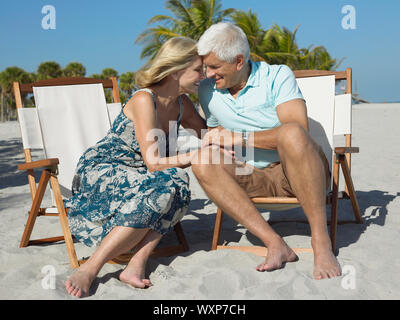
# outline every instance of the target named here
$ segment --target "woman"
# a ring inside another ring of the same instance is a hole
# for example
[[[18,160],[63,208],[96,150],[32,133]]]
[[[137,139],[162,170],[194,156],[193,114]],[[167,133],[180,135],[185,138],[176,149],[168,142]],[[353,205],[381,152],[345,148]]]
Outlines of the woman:
[[[72,234],[80,241],[89,246],[100,245],[94,253],[65,283],[67,293],[77,297],[87,296],[91,285],[101,268],[106,262],[135,247],[135,254],[119,277],[121,281],[138,288],[144,288],[152,285],[149,279],[144,278],[147,259],[160,240],[185,214],[190,200],[189,178],[183,168],[189,166],[191,160],[189,154],[174,155],[169,147],[169,136],[173,133],[176,137],[180,124],[195,131],[200,138],[202,129],[206,128],[205,121],[198,114],[189,98],[185,94],[190,93],[197,94],[198,85],[203,78],[202,60],[197,54],[196,42],[188,38],[180,37],[171,39],[164,44],[154,59],[136,74],[136,83],[140,87],[124,106],[107,135],[94,146],[88,149],[79,160],[73,183],[73,197],[68,201],[69,211],[69,222]],[[166,158],[161,154],[166,148]],[[166,134],[163,140],[161,132]],[[170,123],[175,124],[170,130]]]

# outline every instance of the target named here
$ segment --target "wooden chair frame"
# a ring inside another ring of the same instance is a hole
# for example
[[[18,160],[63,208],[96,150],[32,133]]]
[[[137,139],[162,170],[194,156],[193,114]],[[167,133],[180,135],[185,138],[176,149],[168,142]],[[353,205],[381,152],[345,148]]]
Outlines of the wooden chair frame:
[[[350,172],[351,164],[351,153],[359,153],[359,148],[351,146],[351,134],[345,134],[345,147],[336,147],[334,150],[334,160],[332,166],[333,179],[331,192],[327,196],[326,203],[331,205],[330,235],[333,252],[336,253],[336,238],[338,219],[337,215],[338,199],[350,199],[352,206],[356,223],[362,224],[362,220],[358,203]],[[258,246],[237,246],[219,245],[223,216],[224,214],[219,207],[217,211],[212,242],[211,250],[226,249],[234,249],[254,253],[261,256],[266,256],[267,248]],[[299,70],[294,71],[296,78],[313,77],[331,75],[335,75],[335,80],[346,80],[346,93],[352,94],[352,69],[348,68],[344,71]],[[259,197],[252,198],[253,204],[287,204],[300,205],[298,198],[280,197]],[[340,193],[338,189],[339,183],[339,171],[341,167],[345,181],[345,191]],[[312,248],[295,248],[294,251],[298,253],[303,252],[312,252]]]
[[[57,178],[59,159],[55,158],[36,161],[32,161],[31,149],[24,149],[25,163],[18,165],[18,170],[26,170],[28,175],[28,180],[32,201],[31,209],[28,214],[28,217],[20,244],[20,248],[35,245],[58,242],[64,240],[66,245],[70,263],[72,268],[77,268],[80,264],[84,263],[86,259],[78,260],[67,218],[68,209],[64,207],[59,183]],[[25,94],[33,93],[33,87],[90,84],[102,83],[104,88],[111,88],[113,95],[113,102],[117,104],[120,100],[117,78],[113,77],[107,80],[102,80],[90,78],[59,78],[47,80],[26,84],[13,83],[14,94],[17,108],[23,108],[22,95]],[[31,235],[37,216],[58,216],[62,227],[63,236],[52,237],[34,240],[30,240]],[[176,234],[180,245],[158,248],[153,251],[152,256],[169,256],[188,251],[189,249],[181,224],[178,222],[174,228]],[[46,208],[42,208],[41,204],[49,181],[53,191],[58,213],[50,213],[46,212]],[[133,254],[128,252],[108,262],[110,263],[128,263]],[[42,169],[41,177],[37,187],[34,175],[35,169]]]

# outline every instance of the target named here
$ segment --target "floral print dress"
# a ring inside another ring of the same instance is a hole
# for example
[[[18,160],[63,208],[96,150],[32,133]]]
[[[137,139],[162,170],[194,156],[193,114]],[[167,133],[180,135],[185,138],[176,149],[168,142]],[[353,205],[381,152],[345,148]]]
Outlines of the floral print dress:
[[[180,168],[169,168],[165,170],[152,172],[148,171],[144,161],[135,135],[134,124],[121,110],[106,136],[85,152],[79,160],[72,184],[72,197],[64,202],[69,209],[68,216],[71,233],[80,241],[89,246],[99,245],[102,239],[116,226],[121,226],[135,228],[149,228],[163,235],[169,231],[177,222],[181,220],[187,211],[190,199],[189,178],[187,172]],[[182,100],[179,98],[180,111],[176,126],[178,131],[183,112]],[[153,93],[148,89],[137,90],[151,93],[156,109],[156,101]],[[168,150],[168,139],[166,139],[167,146]]]

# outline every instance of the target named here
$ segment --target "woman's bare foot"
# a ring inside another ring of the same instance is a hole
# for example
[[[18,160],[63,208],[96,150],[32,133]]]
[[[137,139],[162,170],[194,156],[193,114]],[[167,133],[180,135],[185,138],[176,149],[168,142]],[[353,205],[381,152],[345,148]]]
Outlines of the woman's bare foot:
[[[314,254],[314,270],[313,274],[315,279],[318,280],[337,277],[341,275],[341,268],[338,262],[331,249],[330,241],[328,238],[328,244],[326,240],[318,242],[318,241],[313,239],[312,243]]]
[[[256,268],[257,271],[271,271],[276,270],[282,268],[286,262],[293,262],[298,260],[298,258],[294,251],[290,248],[288,246],[283,240],[284,239],[279,238],[268,246],[268,250],[265,262],[260,264]]]
[[[85,268],[83,264],[74,274],[70,276],[68,280],[65,282],[65,286],[68,293],[73,296],[80,298],[88,296],[90,287],[93,281],[96,277],[96,273],[92,273],[88,268]]]
[[[133,263],[132,260],[119,276],[120,281],[132,286],[136,288],[141,288],[143,289],[152,286],[152,284],[149,279],[145,279],[145,267],[139,263]]]

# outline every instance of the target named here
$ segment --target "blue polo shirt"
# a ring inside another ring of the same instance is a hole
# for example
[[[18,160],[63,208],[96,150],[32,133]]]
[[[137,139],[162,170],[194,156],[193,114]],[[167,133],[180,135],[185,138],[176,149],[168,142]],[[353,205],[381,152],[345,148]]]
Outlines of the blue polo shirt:
[[[250,61],[251,65],[251,73],[246,85],[240,92],[235,100],[227,89],[217,90],[214,79],[206,79],[202,81],[199,87],[199,97],[200,103],[206,116],[207,126],[212,127],[221,126],[232,131],[245,131],[254,132],[272,129],[281,125],[276,111],[276,107],[285,102],[295,99],[304,99],[296,81],[294,74],[288,66],[284,65],[270,65],[264,62],[256,62]],[[254,148],[254,159],[245,159],[248,163],[256,167],[261,168],[267,167],[270,163],[279,161],[278,151],[274,150],[269,150]]]

